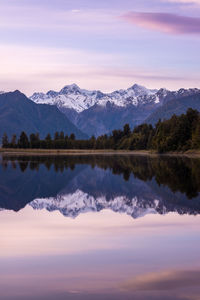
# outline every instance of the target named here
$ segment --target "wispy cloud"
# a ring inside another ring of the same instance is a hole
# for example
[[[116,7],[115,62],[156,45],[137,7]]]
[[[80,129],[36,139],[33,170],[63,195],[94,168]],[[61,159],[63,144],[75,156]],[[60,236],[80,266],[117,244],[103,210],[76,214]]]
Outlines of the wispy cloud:
[[[111,91],[120,87],[126,88],[136,82],[140,84],[144,84],[151,88],[160,87],[166,87],[172,89],[177,89],[184,84],[185,87],[195,86],[199,83],[199,78],[198,74],[194,74],[188,78],[188,74],[172,71],[165,68],[153,69],[148,66],[135,63],[129,65],[125,62],[125,58],[122,54],[116,53],[105,53],[93,51],[69,48],[36,47],[28,46],[30,47],[11,45],[0,46],[0,63],[1,67],[0,72],[0,90],[10,90],[19,89],[29,95],[36,90],[45,91],[51,89],[60,89],[65,85],[75,82],[82,87],[89,89],[100,89],[106,92]]]
[[[59,89],[65,84],[74,82],[86,88],[107,91],[131,85],[135,82],[154,88],[163,86],[172,89],[176,89],[180,87],[199,86],[200,72],[198,68],[200,60],[198,52],[200,45],[199,35],[200,31],[200,18],[194,18],[199,15],[197,5],[200,0],[120,0],[104,0],[100,1],[86,0],[28,0],[0,0],[0,84],[0,90],[20,89],[29,94],[36,90]],[[157,31],[170,33],[163,38],[163,34],[157,34]],[[183,16],[177,16],[172,13],[178,10]],[[133,1],[134,2],[134,10],[140,13],[132,13]],[[182,35],[180,39],[176,39],[176,34]],[[151,32],[142,28],[152,29]],[[189,14],[192,17],[182,17]],[[166,14],[155,13],[159,11]]]
[[[199,277],[200,275],[200,271],[198,270],[183,270],[181,271],[167,271],[147,274],[140,276],[139,276],[128,281],[123,285],[122,289],[135,291],[139,290],[146,291],[162,291],[166,290],[168,291],[184,287],[199,286],[200,281]]]
[[[174,3],[178,3],[192,5],[197,5],[195,4],[200,5],[200,0],[168,0],[168,2]]]
[[[200,18],[184,16],[168,13],[162,13],[142,12],[130,12],[121,17],[125,20],[131,23],[145,28],[162,32],[170,34],[200,34]]]

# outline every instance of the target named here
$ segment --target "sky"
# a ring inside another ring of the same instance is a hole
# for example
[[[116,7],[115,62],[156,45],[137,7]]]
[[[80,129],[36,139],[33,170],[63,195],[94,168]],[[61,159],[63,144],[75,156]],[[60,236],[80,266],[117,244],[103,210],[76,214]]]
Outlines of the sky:
[[[98,89],[106,92],[129,87],[136,83],[143,85],[149,88],[159,88],[163,87],[173,90],[181,88],[200,87],[200,0],[103,0],[99,1],[89,0],[0,0],[0,90],[9,91],[18,89],[29,96],[36,91],[60,90],[63,86],[74,83],[78,84],[82,88],[91,89]]]

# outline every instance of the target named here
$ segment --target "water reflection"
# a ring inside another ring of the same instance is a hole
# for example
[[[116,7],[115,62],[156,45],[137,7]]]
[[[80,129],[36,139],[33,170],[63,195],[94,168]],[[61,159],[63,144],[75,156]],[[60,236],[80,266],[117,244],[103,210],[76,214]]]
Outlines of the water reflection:
[[[49,211],[59,210],[65,216],[75,217],[84,212],[93,211],[100,211],[103,209],[110,209],[116,212],[122,212],[132,216],[134,218],[140,217],[149,213],[155,213],[164,214],[170,212],[177,212],[180,214],[199,214],[200,210],[200,160],[196,159],[169,157],[108,156],[89,156],[49,157],[41,156],[25,157],[7,156],[2,158],[0,169],[1,182],[0,189],[0,207],[6,209],[11,209],[17,211],[25,207],[28,203],[35,209],[46,209]]]
[[[200,265],[199,261],[200,235],[199,227],[200,223],[199,159],[133,157],[125,156],[43,157],[12,157],[3,157],[0,166],[0,214],[1,221],[0,232],[0,299],[7,300],[56,300],[122,300],[200,300]],[[61,214],[71,217],[65,219]]]

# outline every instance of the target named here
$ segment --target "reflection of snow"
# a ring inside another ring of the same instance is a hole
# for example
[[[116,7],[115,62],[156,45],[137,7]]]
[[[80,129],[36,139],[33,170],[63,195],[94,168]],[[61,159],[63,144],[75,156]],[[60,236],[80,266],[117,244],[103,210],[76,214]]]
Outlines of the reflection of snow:
[[[157,213],[156,209],[160,203],[157,199],[150,204],[145,205],[135,197],[130,200],[123,196],[112,199],[107,201],[105,197],[100,197],[96,199],[80,190],[76,190],[76,193],[70,194],[58,195],[57,197],[43,198],[33,200],[29,205],[36,209],[46,209],[49,211],[60,211],[64,216],[68,216],[74,218],[82,213],[91,212],[95,212],[99,211],[103,209],[110,209],[115,212],[124,213],[130,215],[134,218],[145,216],[147,214]]]

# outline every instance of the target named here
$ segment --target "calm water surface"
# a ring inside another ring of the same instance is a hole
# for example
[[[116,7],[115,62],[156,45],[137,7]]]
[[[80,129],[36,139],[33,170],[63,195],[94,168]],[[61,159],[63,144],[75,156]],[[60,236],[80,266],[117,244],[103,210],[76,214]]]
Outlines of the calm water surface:
[[[50,300],[106,299],[115,300],[121,299],[152,300],[200,300],[200,160],[185,158],[155,158],[131,156],[114,156],[29,157],[3,156],[0,163],[0,299],[11,300],[39,299]]]

